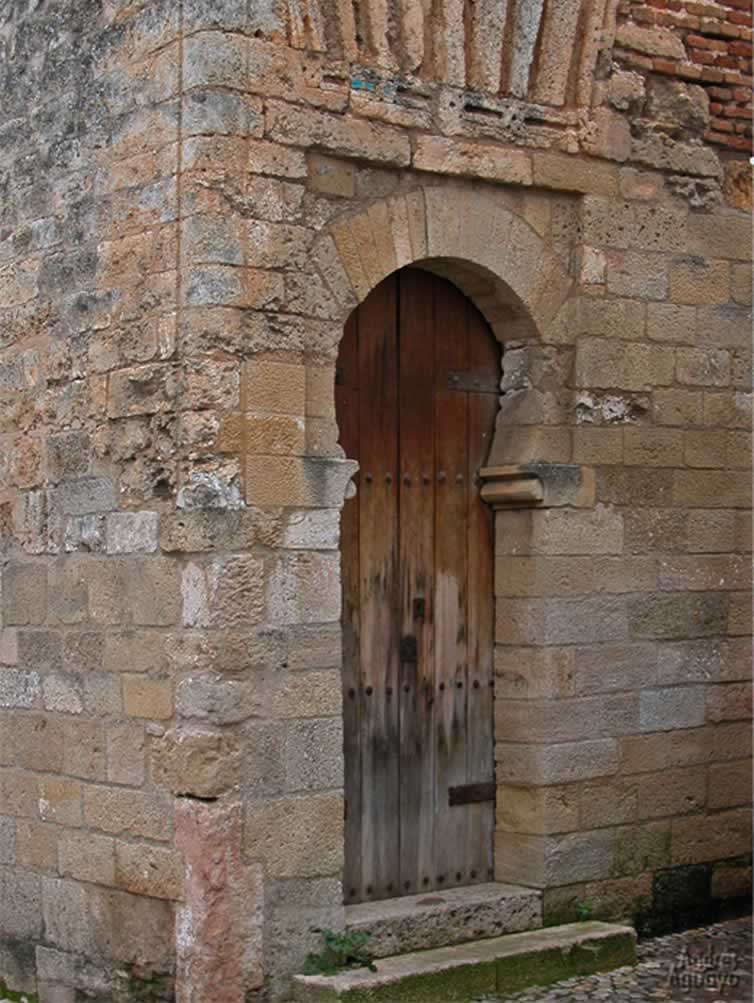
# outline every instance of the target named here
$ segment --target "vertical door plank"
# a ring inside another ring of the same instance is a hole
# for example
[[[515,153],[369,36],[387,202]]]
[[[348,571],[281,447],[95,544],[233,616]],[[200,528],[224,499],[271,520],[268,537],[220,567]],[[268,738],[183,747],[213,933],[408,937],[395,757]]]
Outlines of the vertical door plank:
[[[468,749],[467,764],[469,783],[494,781],[494,679],[493,656],[494,620],[493,576],[494,572],[494,513],[481,499],[478,472],[487,462],[499,404],[498,393],[469,393],[468,456],[469,472],[468,571],[469,575],[468,616],[469,695],[467,718]],[[494,802],[469,805],[467,853],[470,883],[492,880],[494,875],[493,855],[495,811]],[[468,303],[470,367],[499,375],[501,371],[499,346],[484,320],[473,305]]]
[[[360,636],[359,525],[360,487],[357,473],[355,479],[357,494],[345,503],[341,516],[341,533],[340,538],[343,600],[342,611],[344,750],[346,812],[345,831],[344,899],[346,903],[359,901],[361,894],[362,767],[360,741]],[[341,445],[347,457],[358,460],[360,456],[359,419],[358,311],[353,312],[346,324],[337,362],[335,391],[336,411]]]
[[[434,779],[433,703],[434,673],[433,631],[434,626],[433,577],[434,385],[434,343],[433,276],[413,268],[400,273],[400,441],[401,445],[400,526],[400,555],[401,583],[399,604],[401,631],[401,893],[413,894],[434,887],[435,800]]]
[[[451,283],[437,281],[435,287],[437,321],[435,411],[436,419],[435,542],[435,698],[436,792],[436,870],[438,888],[455,886],[467,883],[467,824],[470,805],[449,805],[448,787],[466,784],[467,778],[467,578],[468,434],[467,393],[449,388],[449,374],[453,371],[466,371],[469,364],[466,299]]]
[[[360,308],[359,327],[361,491],[359,518],[361,626],[361,684],[362,834],[361,848],[362,898],[376,899],[398,894],[396,883],[396,862],[399,852],[399,724],[396,691],[398,683],[397,639],[395,614],[398,558],[398,436],[397,279],[393,276],[378,286]]]

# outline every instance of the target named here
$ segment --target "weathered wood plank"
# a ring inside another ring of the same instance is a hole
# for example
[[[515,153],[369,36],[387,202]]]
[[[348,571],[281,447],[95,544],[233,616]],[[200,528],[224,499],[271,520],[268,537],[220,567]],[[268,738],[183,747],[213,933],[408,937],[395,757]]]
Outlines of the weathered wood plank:
[[[400,547],[401,589],[399,603],[402,638],[416,638],[417,661],[401,660],[401,893],[410,894],[432,887],[435,834],[434,747],[433,739],[434,637],[433,554],[434,530],[433,493],[434,467],[434,277],[415,268],[400,272],[400,436],[401,448]],[[423,613],[413,605],[416,599],[424,602]]]
[[[359,325],[361,494],[360,509],[361,696],[362,816],[361,850],[362,894],[364,898],[382,898],[397,894],[395,862],[399,853],[399,720],[395,693],[398,683],[397,636],[395,614],[398,561],[398,430],[397,279],[391,276],[371,293],[360,313]]]
[[[435,738],[436,758],[435,859],[436,885],[440,888],[462,885],[466,879],[466,849],[468,806],[450,806],[448,787],[465,784],[467,775],[466,756],[467,639],[466,616],[467,594],[468,394],[449,388],[447,374],[453,371],[465,371],[469,364],[466,300],[450,283],[436,281],[434,290],[436,318],[435,455],[436,459],[435,498]]]

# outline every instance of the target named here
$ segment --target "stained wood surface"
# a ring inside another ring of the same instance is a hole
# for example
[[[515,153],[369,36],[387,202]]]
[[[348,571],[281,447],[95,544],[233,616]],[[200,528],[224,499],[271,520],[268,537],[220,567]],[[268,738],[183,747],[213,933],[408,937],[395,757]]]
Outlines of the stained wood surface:
[[[486,881],[492,876],[494,803],[449,804],[449,789],[494,781],[492,682],[493,592],[492,514],[480,498],[478,472],[487,459],[498,403],[500,349],[479,312],[451,283],[418,269],[404,269],[385,280],[352,315],[346,327],[339,355],[336,401],[342,447],[360,463],[356,497],[346,502],[342,523],[346,828],[345,901],[355,903]],[[469,389],[475,380],[457,382],[454,373],[482,375],[479,392]]]

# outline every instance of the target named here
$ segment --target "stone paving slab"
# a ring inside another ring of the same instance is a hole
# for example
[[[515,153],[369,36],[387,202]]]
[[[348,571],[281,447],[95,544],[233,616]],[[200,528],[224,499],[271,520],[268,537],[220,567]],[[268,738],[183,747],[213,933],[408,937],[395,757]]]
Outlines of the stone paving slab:
[[[511,994],[476,997],[472,1003],[558,1003],[590,1001],[608,1001],[612,1003],[648,1003],[664,1001],[675,1003],[749,1003],[752,999],[752,919],[748,917],[666,936],[640,941],[636,948],[638,963],[635,967],[625,967],[601,974],[573,978],[542,988]]]

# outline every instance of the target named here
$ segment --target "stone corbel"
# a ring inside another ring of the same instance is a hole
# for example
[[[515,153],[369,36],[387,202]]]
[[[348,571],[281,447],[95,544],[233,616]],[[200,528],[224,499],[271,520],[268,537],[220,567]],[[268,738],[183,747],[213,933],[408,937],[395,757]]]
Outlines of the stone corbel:
[[[591,509],[595,503],[595,478],[593,468],[578,465],[538,462],[537,463],[484,467],[479,473],[482,480],[481,497],[496,510],[510,508],[541,508],[566,506]]]

